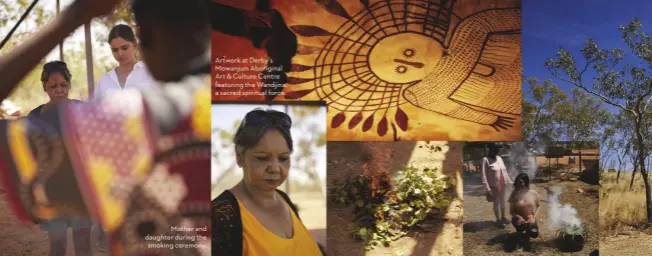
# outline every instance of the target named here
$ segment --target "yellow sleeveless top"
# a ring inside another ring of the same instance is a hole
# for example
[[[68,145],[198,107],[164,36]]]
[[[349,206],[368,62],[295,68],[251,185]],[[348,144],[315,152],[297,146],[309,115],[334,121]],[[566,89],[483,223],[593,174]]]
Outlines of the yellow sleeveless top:
[[[243,234],[243,255],[248,256],[318,256],[322,255],[317,244],[310,233],[288,205],[288,209],[291,213],[293,229],[293,237],[289,239],[280,237],[268,230],[257,220],[253,214],[249,212],[243,204],[238,200],[242,222]]]

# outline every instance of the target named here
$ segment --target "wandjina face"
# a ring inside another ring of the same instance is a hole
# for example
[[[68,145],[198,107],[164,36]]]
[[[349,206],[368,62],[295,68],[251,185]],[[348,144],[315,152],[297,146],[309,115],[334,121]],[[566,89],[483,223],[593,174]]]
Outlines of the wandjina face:
[[[390,126],[407,133],[410,128],[410,116],[403,110],[406,103],[422,110],[456,119],[490,126],[497,131],[520,128],[514,126],[514,120],[521,112],[520,8],[487,9],[462,17],[455,14],[455,1],[435,0],[391,1],[359,1],[357,10],[347,1],[346,8],[339,1],[316,1],[338,21],[345,20],[337,26],[289,25],[298,36],[300,42],[288,81],[285,99],[315,99],[327,101],[335,113],[330,122],[333,129],[344,129],[368,132],[375,126],[379,137],[387,135]],[[309,45],[300,43],[309,38],[323,38],[324,46]]]

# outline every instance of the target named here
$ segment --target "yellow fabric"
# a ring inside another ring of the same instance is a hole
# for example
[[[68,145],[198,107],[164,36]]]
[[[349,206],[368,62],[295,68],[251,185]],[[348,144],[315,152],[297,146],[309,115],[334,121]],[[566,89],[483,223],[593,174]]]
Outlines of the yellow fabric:
[[[34,178],[36,173],[37,163],[34,156],[30,150],[29,141],[25,133],[26,127],[26,123],[23,119],[19,121],[9,122],[8,127],[8,138],[10,150],[13,152],[12,156],[17,168],[22,183],[26,183],[31,182]]]
[[[292,215],[293,231],[293,237],[289,239],[282,238],[273,233],[260,224],[253,214],[249,212],[243,204],[238,200],[242,222],[243,230],[243,255],[248,256],[318,256],[322,255],[317,244],[307,229],[294,213],[288,205],[288,209]]]
[[[197,90],[195,94],[195,107],[193,111],[192,118],[191,122],[192,128],[195,134],[199,139],[203,139],[210,140],[211,138],[212,127],[211,124],[211,86],[206,86]],[[210,85],[210,82],[206,83]]]

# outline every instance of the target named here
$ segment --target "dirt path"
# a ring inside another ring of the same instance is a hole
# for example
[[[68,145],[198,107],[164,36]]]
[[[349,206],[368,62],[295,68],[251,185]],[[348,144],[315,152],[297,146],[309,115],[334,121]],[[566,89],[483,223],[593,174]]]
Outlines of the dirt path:
[[[327,222],[328,226],[328,254],[340,256],[356,256],[360,255],[371,256],[411,256],[462,255],[462,234],[461,221],[463,213],[461,200],[457,199],[451,205],[445,214],[437,219],[427,222],[423,230],[408,235],[396,241],[389,247],[378,247],[370,251],[365,251],[361,242],[356,241],[351,237],[348,227],[352,224],[350,208],[328,202]],[[389,149],[391,153],[387,162],[389,170],[398,170],[407,166],[436,168],[444,174],[458,176],[457,196],[461,198],[462,190],[461,177],[458,173],[461,169],[461,144],[441,142],[373,142],[373,146]],[[334,180],[342,180],[361,173],[364,154],[368,153],[363,143],[351,142],[328,142],[327,183],[330,186]],[[432,150],[438,147],[442,151]]]
[[[623,233],[615,236],[613,236],[602,239],[600,246],[601,251],[602,255],[642,255],[641,252],[652,252],[652,236],[644,233],[636,232],[631,232],[627,233]]]
[[[564,188],[561,197],[561,204],[569,203],[578,210],[578,216],[584,223],[588,230],[588,241],[582,251],[574,253],[567,253],[563,255],[589,255],[599,248],[598,233],[599,226],[598,217],[598,202],[597,194],[583,192],[579,193],[576,189],[580,188],[584,191],[597,191],[596,186],[592,186],[579,182],[553,182],[538,184],[533,184],[533,188],[538,192],[541,198],[541,209],[537,220],[541,233],[541,237],[533,240],[534,252],[527,252],[520,249],[514,250],[513,245],[508,238],[509,234],[515,231],[511,223],[503,229],[496,227],[492,204],[485,200],[485,189],[481,183],[481,177],[477,175],[471,175],[464,178],[464,255],[556,255],[561,253],[554,244],[555,233],[548,229],[549,205],[545,187],[560,186]],[[508,210],[510,205],[506,203],[506,216],[511,219]]]
[[[0,256],[41,256],[48,255],[49,247],[47,233],[41,230],[38,225],[22,223],[15,216],[12,211],[4,193],[0,192],[0,228],[3,232],[0,232]],[[66,256],[74,256],[74,248],[72,242],[72,235],[69,231],[69,236]],[[110,254],[99,252],[95,246],[95,239],[96,235],[94,234],[92,241],[94,256],[105,256]]]

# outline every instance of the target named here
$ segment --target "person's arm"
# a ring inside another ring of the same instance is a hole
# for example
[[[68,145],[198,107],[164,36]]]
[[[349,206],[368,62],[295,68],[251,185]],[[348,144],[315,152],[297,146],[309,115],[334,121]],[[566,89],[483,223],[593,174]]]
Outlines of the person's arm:
[[[488,183],[486,174],[486,170],[488,167],[488,161],[485,157],[484,159],[483,157],[481,166],[482,178],[482,182],[485,186],[487,191],[491,191]]]
[[[500,160],[500,162],[502,167],[504,171],[504,175],[503,175],[507,184],[512,184],[514,183],[512,179],[511,179],[509,175],[509,171],[508,171],[506,166],[503,161],[501,157]]]
[[[118,1],[116,0],[104,0],[100,1],[88,0],[76,0],[57,17],[55,19],[18,46],[7,53],[0,57],[0,94],[0,99],[5,99],[26,75],[57,45],[82,25],[90,22],[92,18],[106,14],[113,9]]]
[[[534,217],[535,219],[538,215],[539,211],[541,207],[540,206],[540,199],[538,193],[536,191],[532,190],[533,193],[535,197],[535,203],[536,208],[535,210]]]
[[[516,204],[514,203],[510,203],[510,214],[512,217],[516,217],[518,220],[519,224],[526,221],[525,220],[521,215],[517,213],[516,208]]]
[[[510,205],[510,215],[517,218],[519,222],[523,222],[525,221],[524,217],[517,213],[516,206],[516,191],[513,191],[508,200],[508,202]]]

